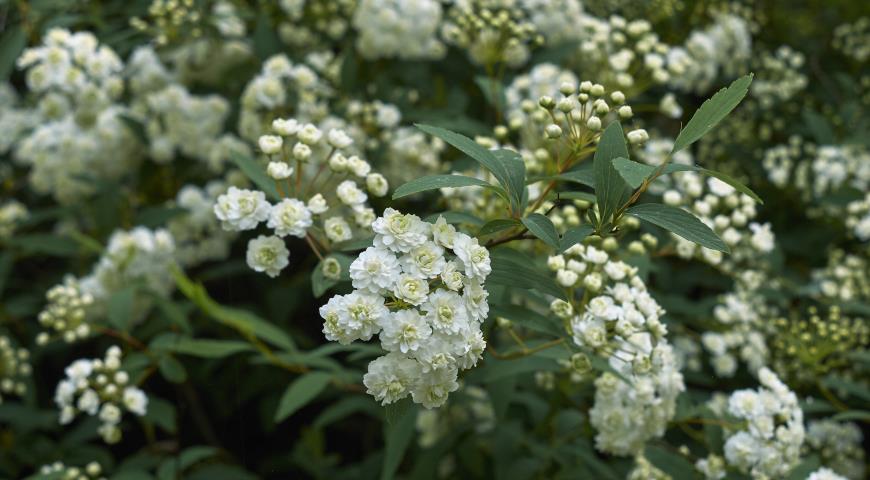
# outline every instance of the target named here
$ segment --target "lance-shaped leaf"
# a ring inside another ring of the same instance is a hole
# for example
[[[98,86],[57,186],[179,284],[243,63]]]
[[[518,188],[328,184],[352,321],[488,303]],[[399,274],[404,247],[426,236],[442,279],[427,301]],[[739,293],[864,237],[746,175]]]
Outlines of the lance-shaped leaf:
[[[671,154],[675,153],[685,148],[700,139],[733,110],[746,95],[753,78],[751,73],[734,81],[726,88],[721,89],[712,97],[704,102],[695,113],[686,126],[682,129],[675,142]]]
[[[538,213],[534,213],[522,219],[522,222],[532,234],[554,248],[559,249],[559,236],[551,220],[544,215]]]
[[[461,187],[472,186],[493,187],[487,182],[477,178],[461,175],[449,174],[426,176],[412,180],[396,188],[392,197],[394,199],[401,198],[412,194],[430,190],[451,187]]]
[[[317,396],[331,381],[331,375],[325,372],[310,372],[300,377],[290,384],[282,396],[275,415],[275,419],[276,423],[282,421],[304,406]]]
[[[560,241],[559,251],[563,252],[574,245],[581,242],[584,239],[595,229],[590,225],[587,224],[567,230]]]
[[[627,213],[666,229],[686,239],[707,248],[727,253],[729,252],[727,245],[706,225],[689,212],[679,208],[657,203],[647,203],[632,206],[628,209]]]
[[[628,200],[631,194],[631,190],[622,177],[613,166],[612,163],[615,158],[628,158],[629,156],[623,130],[619,122],[612,122],[602,134],[595,154],[593,163],[596,195],[600,212],[600,224],[606,225],[615,211]]]

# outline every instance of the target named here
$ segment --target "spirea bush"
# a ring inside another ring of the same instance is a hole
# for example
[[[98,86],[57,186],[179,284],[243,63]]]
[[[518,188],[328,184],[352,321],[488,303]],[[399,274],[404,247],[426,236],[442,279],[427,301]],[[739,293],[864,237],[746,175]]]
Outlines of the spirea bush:
[[[864,480],[868,476],[866,439],[870,432],[870,10],[864,2],[631,0],[89,0],[0,1],[0,478],[149,480],[346,479]]]

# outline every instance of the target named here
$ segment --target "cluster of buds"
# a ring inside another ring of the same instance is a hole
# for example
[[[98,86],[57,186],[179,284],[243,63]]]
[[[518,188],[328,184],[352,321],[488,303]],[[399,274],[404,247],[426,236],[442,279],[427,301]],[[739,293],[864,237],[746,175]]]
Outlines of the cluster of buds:
[[[45,345],[50,341],[53,335],[58,335],[65,343],[70,343],[87,338],[91,333],[91,326],[88,321],[88,308],[94,303],[94,298],[90,293],[84,292],[80,289],[78,281],[72,277],[67,277],[64,282],[53,287],[46,293],[47,306],[38,314],[38,320],[41,326],[48,330],[38,334],[36,341],[38,345]]]
[[[39,474],[47,478],[62,480],[104,480],[108,478],[103,475],[103,470],[99,463],[95,461],[89,463],[84,467],[68,466],[59,461],[47,465],[43,465],[39,470]]]
[[[26,392],[26,388],[25,380],[31,375],[32,369],[29,360],[29,351],[23,348],[14,348],[9,338],[5,336],[0,336],[0,404],[3,400],[3,395],[14,395],[21,396]]]
[[[442,34],[447,42],[467,50],[472,60],[490,70],[497,65],[506,65],[512,67],[519,67],[527,61],[530,53],[530,47],[536,47],[544,44],[544,39],[533,23],[529,21],[527,13],[511,3],[498,0],[471,0],[455,4],[450,10],[448,15],[449,19],[443,28]]]
[[[130,25],[136,30],[150,34],[158,46],[164,46],[186,37],[195,38],[202,36],[203,32],[201,23],[203,19],[200,10],[195,5],[194,0],[153,0],[148,9],[148,20],[134,16],[130,21]]]

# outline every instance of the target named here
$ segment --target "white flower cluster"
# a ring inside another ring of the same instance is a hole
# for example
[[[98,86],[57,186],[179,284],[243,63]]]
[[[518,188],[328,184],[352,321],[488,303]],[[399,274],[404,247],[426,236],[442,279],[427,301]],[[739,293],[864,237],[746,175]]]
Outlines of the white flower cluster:
[[[798,404],[797,396],[768,369],[763,367],[757,374],[762,387],[756,390],[745,389],[733,392],[728,400],[728,412],[731,416],[747,422],[747,428],[729,434],[724,447],[725,456],[729,464],[756,479],[777,478],[784,476],[798,464],[805,435],[802,410]]]
[[[270,160],[266,172],[275,181],[276,189],[282,200],[274,205],[269,204],[263,191],[240,189],[232,185],[226,193],[218,197],[212,209],[226,231],[241,231],[254,229],[264,221],[274,234],[270,236],[261,235],[248,243],[247,262],[255,270],[276,277],[289,263],[289,253],[282,238],[289,236],[333,243],[351,240],[354,235],[353,228],[344,215],[349,215],[358,229],[369,230],[375,218],[374,210],[367,205],[368,193],[378,198],[386,195],[389,185],[383,175],[373,172],[369,163],[354,154],[346,158],[345,153],[354,141],[343,129],[334,128],[325,133],[313,124],[303,124],[294,119],[276,119],[271,126],[276,135],[263,135],[258,139],[259,148]],[[339,174],[342,179],[335,188],[335,197],[327,200],[322,193],[316,193],[305,202],[296,197],[307,195],[310,190],[326,192],[329,179]],[[330,175],[321,185],[314,185],[323,171],[329,169]],[[365,192],[354,179],[346,179],[347,174],[365,182]],[[317,218],[323,220],[314,233],[310,233]],[[304,173],[313,169],[313,178],[303,180]],[[325,238],[318,239],[321,230]]]
[[[46,33],[42,46],[26,49],[17,60],[18,68],[28,69],[26,78],[28,87],[31,91],[41,94],[48,91],[59,91],[72,96],[90,96],[104,104],[119,96],[123,90],[123,82],[120,74],[124,64],[112,49],[104,45],[100,46],[96,37],[90,32],[71,33],[65,29],[54,28]]]
[[[217,137],[222,133],[225,120],[229,111],[229,104],[225,99],[217,95],[199,96],[191,95],[183,86],[172,84],[158,91],[148,94],[132,107],[132,115],[143,122],[149,143],[148,147],[150,156],[155,162],[163,164],[173,161],[179,152],[183,155],[203,161],[207,161]]]
[[[809,167],[811,162],[807,159],[815,155],[815,145],[805,141],[799,136],[790,136],[787,143],[774,146],[766,150],[763,155],[762,164],[767,174],[768,180],[779,188],[795,187],[804,192],[810,193]]]
[[[735,291],[722,296],[719,304],[714,307],[713,315],[723,329],[705,331],[701,337],[701,344],[710,356],[709,361],[717,376],[725,378],[733,377],[738,367],[738,358],[746,363],[749,370],[754,373],[763,367],[768,365],[770,353],[762,330],[763,326],[762,318],[767,318],[769,312],[762,296],[756,293],[761,282],[757,282],[751,287],[744,286],[742,281],[738,281]]]
[[[870,193],[866,193],[863,199],[856,200],[849,203],[846,208],[847,216],[845,222],[847,227],[852,235],[860,241],[865,242],[870,242]],[[0,217],[2,217],[2,210],[0,210]]]
[[[850,422],[838,422],[826,419],[808,422],[805,446],[809,451],[819,454],[822,459],[822,463],[837,473],[851,480],[864,480],[867,467],[865,455],[862,431],[857,424]]]
[[[39,470],[39,474],[53,479],[64,480],[107,480],[99,463],[95,461],[89,463],[83,467],[69,466],[59,461],[51,464],[41,466]]]
[[[92,332],[88,317],[89,309],[94,301],[93,295],[81,291],[78,280],[71,276],[64,278],[64,282],[53,287],[46,292],[46,299],[48,303],[39,314],[37,318],[41,326],[47,330],[37,335],[36,342],[39,346],[49,342],[53,336],[57,336],[67,343],[71,343],[87,338]]]
[[[572,291],[572,302],[557,299],[552,302],[551,309],[556,316],[569,322],[574,343],[587,353],[602,356],[617,373],[606,373],[596,379],[595,405],[590,411],[590,421],[597,430],[596,445],[599,450],[618,455],[637,454],[648,439],[663,435],[668,421],[674,416],[676,398],[685,387],[671,348],[666,341],[667,327],[659,320],[665,311],[649,294],[636,269],[621,261],[611,259],[608,253],[591,245],[576,244],[565,251],[564,255],[550,256],[547,266],[556,271],[557,283]]]
[[[577,84],[578,80],[575,74],[568,70],[565,70],[554,64],[545,62],[537,64],[529,71],[516,76],[513,80],[505,89],[505,97],[508,123],[525,122],[528,117],[527,112],[534,112],[536,108],[536,103],[541,97],[552,95],[557,92],[563,83]]]
[[[396,129],[387,146],[385,157],[387,164],[385,173],[390,181],[399,184],[406,182],[424,175],[438,172],[442,166],[441,155],[445,148],[445,143],[439,138],[426,135],[418,129],[410,127],[401,127]]]
[[[709,90],[719,76],[730,77],[743,73],[752,55],[752,40],[749,26],[743,18],[730,14],[723,13],[715,15],[713,24],[704,29],[692,32],[682,47],[672,48],[667,55],[667,63],[672,74],[670,84],[682,90],[697,92],[704,92]]]
[[[823,467],[812,473],[807,477],[807,480],[849,480],[847,478],[837,474],[833,471],[827,468]]]
[[[811,274],[813,282],[822,298],[843,302],[858,301],[870,301],[870,262],[867,257],[850,253],[837,249],[829,253],[826,267],[814,270]]]
[[[864,16],[850,23],[846,23],[838,26],[834,29],[834,33],[833,46],[847,56],[859,63],[865,62],[870,56],[870,16]]]
[[[673,75],[682,73],[685,68],[682,63],[671,65],[669,53],[672,47],[662,42],[653,30],[650,22],[644,19],[628,20],[616,14],[605,20],[585,15],[579,29],[583,32],[583,38],[576,55],[581,71],[597,71],[597,76],[607,87],[623,89],[632,97],[645,89],[650,84],[663,84],[669,81]]]
[[[180,189],[172,205],[184,209],[184,213],[173,217],[168,221],[166,227],[175,242],[175,257],[181,266],[193,266],[208,261],[225,259],[229,254],[230,244],[237,236],[236,232],[224,230],[214,214],[213,207],[218,197],[226,188],[222,181],[211,181],[203,188],[193,185],[186,185]]]
[[[358,0],[279,0],[278,4],[286,17],[281,20],[278,27],[279,35],[284,42],[293,47],[306,50],[324,47],[328,41],[335,41],[343,37],[347,31],[355,8],[357,8]]]
[[[41,115],[39,112],[26,108],[19,104],[19,98],[13,87],[7,83],[0,83],[0,131],[4,132],[4,136],[0,136],[0,154],[4,154],[10,151],[15,143],[38,124],[41,120]]]
[[[294,64],[284,54],[271,57],[264,62],[260,73],[249,82],[242,93],[238,127],[239,134],[248,140],[256,141],[264,131],[268,131],[272,121],[282,115],[293,115],[297,118],[315,122],[326,116],[328,108],[323,100],[331,96],[331,88],[311,67],[302,63]]]
[[[750,87],[753,99],[758,100],[763,109],[768,109],[776,104],[788,101],[805,88],[808,83],[808,77],[799,70],[804,66],[805,59],[803,54],[784,45],[772,52],[764,52],[759,59],[759,64],[752,70],[757,74]]]
[[[520,0],[519,3],[528,14],[528,20],[545,38],[547,45],[556,46],[580,40],[583,35],[582,30],[577,28],[587,17],[583,12],[583,6],[580,0]]]
[[[866,192],[870,186],[870,150],[857,145],[826,145],[817,147],[816,156],[811,166],[813,177],[813,194],[819,198],[827,193],[835,191],[841,187],[848,186],[862,192]]]
[[[441,4],[436,0],[361,0],[358,5],[354,14],[353,23],[358,32],[356,47],[362,56],[369,59],[397,57],[401,59],[439,59],[445,55],[446,49],[437,37],[442,15]]]
[[[601,451],[617,455],[630,455],[640,453],[649,439],[663,436],[669,422],[675,414],[677,397],[685,388],[682,375],[677,368],[671,347],[664,341],[650,349],[646,371],[632,376],[630,384],[611,373],[605,373],[595,380],[595,403],[589,414],[590,422],[598,432],[595,438],[597,448]],[[622,372],[630,372],[632,368],[623,368]],[[622,365],[630,365],[626,360]]]
[[[131,384],[128,373],[121,369],[121,348],[112,345],[107,351],[104,359],[78,359],[65,369],[66,378],[60,381],[57,386],[54,400],[60,411],[59,423],[63,425],[71,423],[80,412],[92,416],[98,416],[101,422],[98,432],[106,443],[112,444],[120,441],[122,433],[118,425],[125,410],[138,416],[144,416],[147,408],[148,398],[142,390]]]
[[[136,285],[154,294],[165,296],[169,294],[174,286],[170,268],[174,261],[175,248],[173,239],[166,230],[151,230],[145,227],[137,227],[128,231],[119,230],[113,233],[104,253],[90,274],[79,281],[81,291],[92,296],[95,302],[95,308],[99,305],[102,312],[111,295],[130,285]],[[147,313],[149,302],[146,295],[137,295],[134,302],[131,322],[135,323]]]
[[[474,63],[490,68],[503,64],[516,69],[527,62],[531,48],[544,43],[544,38],[533,23],[529,20],[528,13],[517,2],[510,0],[456,0],[448,12],[448,17],[442,26],[442,35],[446,42],[466,50]]]
[[[10,238],[15,232],[19,224],[29,217],[29,212],[25,205],[13,199],[3,203],[0,207],[0,239]]]
[[[698,460],[695,463],[695,468],[702,474],[706,480],[723,480],[727,474],[725,458],[715,454],[711,454],[706,457]]]
[[[356,340],[368,340],[377,334],[387,354],[371,362],[363,380],[370,394],[383,404],[393,403],[411,394],[414,401],[428,408],[438,407],[446,401],[449,393],[456,390],[458,371],[473,367],[481,357],[486,344],[480,328],[488,313],[488,293],[483,285],[491,270],[488,250],[474,238],[460,232],[440,218],[434,225],[423,221],[416,216],[389,208],[373,224],[374,244],[359,255],[350,266],[350,275],[355,290],[351,294],[332,297],[319,311],[325,322],[323,331],[327,339],[347,344]]]
[[[14,347],[9,337],[0,334],[0,404],[2,404],[4,395],[13,395],[20,396],[24,395],[27,390],[27,386],[26,382],[32,373],[32,368],[29,362],[30,354],[27,349]]]

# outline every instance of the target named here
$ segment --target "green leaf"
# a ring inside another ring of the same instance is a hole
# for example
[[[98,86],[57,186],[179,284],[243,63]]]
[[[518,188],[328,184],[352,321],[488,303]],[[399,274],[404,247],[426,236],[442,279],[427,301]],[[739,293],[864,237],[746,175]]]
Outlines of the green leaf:
[[[320,260],[311,273],[311,280],[312,290],[315,297],[319,298],[328,290],[336,285],[343,280],[349,280],[349,267],[353,260],[351,257],[336,252],[328,257],[335,258],[339,263],[341,269],[340,276],[338,280],[325,277],[323,270],[323,262]]]
[[[212,300],[203,286],[190,280],[179,268],[173,268],[173,275],[178,289],[202,311],[217,321],[238,331],[245,336],[253,335],[265,341],[289,351],[294,352],[298,351],[294,342],[284,331],[246,310],[227,307]]]
[[[512,207],[520,205],[524,188],[525,174],[525,166],[518,153],[504,150],[496,151],[491,151],[478,144],[471,139],[460,134],[446,129],[430,125],[416,124],[419,129],[431,135],[438,137],[475,160],[492,173],[506,191],[511,201]],[[522,180],[517,182],[518,176]]]
[[[533,213],[522,219],[522,222],[531,233],[549,245],[556,249],[559,249],[559,236],[551,220],[544,215],[537,213]]]
[[[595,188],[595,173],[593,163],[587,162],[582,164],[578,167],[572,170],[567,171],[559,175],[552,177],[548,177],[553,180],[565,181],[584,185]]]
[[[27,40],[22,24],[17,24],[13,21],[0,40],[0,82],[4,82],[8,80],[15,65],[15,63],[19,55],[26,46]]]
[[[331,374],[323,372],[311,372],[305,374],[298,378],[288,386],[281,398],[274,418],[275,422],[279,423],[286,419],[313,399],[324,390],[331,380]]]
[[[385,448],[380,480],[392,480],[414,435],[417,410],[407,399],[387,407],[387,421],[384,426]]]
[[[135,287],[131,286],[113,293],[108,299],[107,310],[108,319],[111,324],[124,332],[129,326],[131,319],[133,307],[133,303],[135,294]]]
[[[176,424],[176,407],[171,403],[161,398],[149,395],[149,400],[147,404],[146,414],[144,419],[160,427],[167,432],[173,434],[177,431]]]
[[[151,228],[165,226],[169,220],[180,215],[187,213],[189,211],[182,207],[172,207],[152,206],[141,209],[137,214],[135,218],[134,224],[145,226]]]
[[[447,211],[430,214],[423,219],[430,223],[435,223],[439,217],[443,217],[446,222],[450,224],[467,224],[477,226],[483,225],[485,221],[475,216],[464,212],[448,211]]]
[[[522,225],[522,223],[515,219],[497,219],[488,222],[482,226],[478,232],[477,236],[480,237],[508,229],[517,227]]]
[[[785,478],[787,480],[805,480],[815,471],[821,467],[821,461],[817,455],[810,455],[802,460],[795,468],[791,470]]]
[[[253,347],[249,344],[245,342],[224,340],[180,338],[166,346],[167,350],[171,351],[175,353],[205,358],[221,358],[245,351],[252,351]]]
[[[695,470],[693,464],[684,457],[661,447],[651,445],[646,447],[644,454],[649,461],[658,468],[675,479],[688,479],[699,478],[698,474]]]
[[[595,184],[595,191],[600,214],[600,226],[605,226],[611,222],[611,216],[619,207],[627,202],[631,194],[631,190],[614,167],[612,163],[615,158],[628,158],[629,155],[622,127],[618,122],[612,122],[602,134],[593,161]]]
[[[515,250],[505,247],[500,247],[490,251],[492,271],[486,281],[488,284],[509,286],[513,288],[534,289],[540,292],[552,295],[558,298],[564,298],[565,292],[555,281],[549,271],[543,271],[535,266],[533,261],[527,256]]]
[[[564,336],[565,332],[563,327],[558,319],[551,315],[543,315],[522,306],[516,305],[498,305],[492,304],[490,311],[490,316],[497,317],[502,317],[512,321],[521,326],[542,333],[558,337]]]
[[[446,174],[444,175],[431,175],[415,179],[396,188],[392,197],[395,200],[412,194],[430,190],[451,187],[481,186],[486,187],[493,187],[488,182],[472,177],[462,175]]]
[[[594,204],[597,200],[594,194],[586,192],[578,191],[562,191],[557,193],[557,198],[565,200],[582,200],[587,202],[590,204]]]
[[[336,243],[332,245],[334,251],[341,251],[345,252],[363,250],[372,245],[374,236],[370,236],[368,237],[364,237],[358,238]]]
[[[252,158],[238,153],[235,153],[230,156],[231,159],[248,178],[261,190],[266,193],[269,198],[276,201],[281,200],[281,195],[279,195],[276,185],[275,180],[268,176],[264,168],[260,165]]]
[[[487,76],[483,75],[479,75],[474,78],[475,83],[479,87],[488,103],[492,106],[498,108],[504,108],[506,101],[504,87],[502,83]]]
[[[809,109],[805,109],[803,112],[803,118],[806,125],[818,145],[829,145],[834,143],[836,139],[832,127],[825,117]]]
[[[729,86],[720,90],[712,97],[703,103],[679,134],[674,144],[671,154],[678,152],[700,139],[731,112],[741,101],[747,93],[753,78],[753,74],[749,74],[736,80]]]
[[[723,173],[703,168],[699,168],[698,170],[703,173],[716,178],[734,188],[739,192],[747,195],[760,204],[764,203],[760,197],[753,191],[729,175]]]
[[[619,157],[612,160],[613,166],[626,182],[634,189],[640,187],[644,180],[650,176],[654,172],[656,168],[652,166],[636,162],[623,157]]]
[[[631,206],[626,212],[632,215],[666,229],[685,239],[696,243],[704,247],[729,254],[729,248],[711,229],[692,214],[682,209],[662,204],[648,203]]]
[[[567,230],[559,242],[559,249],[560,253],[563,252],[574,245],[580,242],[593,232],[594,228],[590,225],[587,224]]]
[[[379,420],[381,409],[373,400],[371,396],[351,396],[344,398],[324,409],[313,422],[312,426],[319,429],[328,426],[353,414],[360,412],[368,413]]]
[[[832,420],[839,421],[847,421],[856,420],[865,422],[870,424],[870,411],[862,410],[849,410],[842,412],[838,413],[831,417]]]
[[[183,383],[187,378],[187,373],[183,365],[171,355],[163,355],[158,362],[158,368],[162,376],[167,380],[174,383]]]

